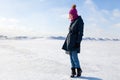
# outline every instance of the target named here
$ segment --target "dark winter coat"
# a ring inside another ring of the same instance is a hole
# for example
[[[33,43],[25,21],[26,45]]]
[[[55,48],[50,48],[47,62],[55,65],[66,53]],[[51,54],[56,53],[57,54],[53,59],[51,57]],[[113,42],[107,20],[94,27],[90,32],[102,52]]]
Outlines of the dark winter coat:
[[[80,44],[82,39],[84,26],[84,23],[80,15],[79,17],[72,22],[71,23],[69,28],[69,32],[63,45],[62,49],[66,51],[78,51],[76,52],[80,53]]]

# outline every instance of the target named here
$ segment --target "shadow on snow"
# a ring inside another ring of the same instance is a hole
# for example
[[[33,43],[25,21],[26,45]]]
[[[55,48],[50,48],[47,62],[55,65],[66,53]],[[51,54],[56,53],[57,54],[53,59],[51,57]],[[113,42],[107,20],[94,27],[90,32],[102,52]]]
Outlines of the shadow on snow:
[[[85,80],[83,79],[88,80],[102,80],[102,79],[95,77],[91,77],[81,76],[80,79],[81,79]]]

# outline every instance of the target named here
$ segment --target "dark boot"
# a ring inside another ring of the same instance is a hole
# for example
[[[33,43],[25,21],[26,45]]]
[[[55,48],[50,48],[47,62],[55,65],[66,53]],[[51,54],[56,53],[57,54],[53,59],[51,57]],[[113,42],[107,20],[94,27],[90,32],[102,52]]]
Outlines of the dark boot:
[[[82,68],[77,68],[77,77],[81,77],[82,70],[80,69]]]
[[[71,74],[71,78],[75,77],[76,73],[75,68],[71,68],[71,72],[72,70]]]

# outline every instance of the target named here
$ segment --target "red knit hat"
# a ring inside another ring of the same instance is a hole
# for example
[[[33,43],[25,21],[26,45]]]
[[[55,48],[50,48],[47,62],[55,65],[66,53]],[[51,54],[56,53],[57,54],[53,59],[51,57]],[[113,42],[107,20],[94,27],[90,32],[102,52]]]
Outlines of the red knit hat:
[[[78,16],[77,11],[75,3],[73,6],[72,4],[72,7],[70,11],[69,12],[70,16],[71,14],[73,18],[72,21],[76,19]]]

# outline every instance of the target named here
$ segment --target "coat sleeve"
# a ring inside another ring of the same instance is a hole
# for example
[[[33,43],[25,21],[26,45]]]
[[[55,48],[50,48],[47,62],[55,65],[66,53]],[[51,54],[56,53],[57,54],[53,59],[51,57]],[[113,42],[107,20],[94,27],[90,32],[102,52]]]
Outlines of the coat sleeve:
[[[78,20],[77,32],[77,43],[80,43],[82,39],[84,26],[84,23],[81,17],[79,21]]]

